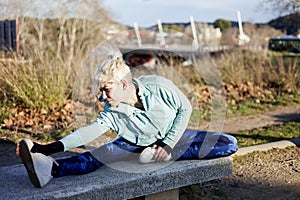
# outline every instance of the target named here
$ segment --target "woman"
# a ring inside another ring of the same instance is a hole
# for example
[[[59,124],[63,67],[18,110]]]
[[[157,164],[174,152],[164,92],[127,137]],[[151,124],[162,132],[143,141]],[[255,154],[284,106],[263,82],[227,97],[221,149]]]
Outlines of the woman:
[[[153,75],[142,76],[138,78],[132,78],[130,68],[124,63],[121,52],[117,50],[99,65],[94,77],[94,87],[99,100],[106,103],[103,110],[95,121],[89,125],[78,129],[69,135],[56,142],[46,145],[42,145],[35,143],[28,139],[23,139],[17,147],[16,151],[20,156],[26,168],[32,183],[37,187],[42,187],[48,183],[53,177],[59,177],[68,175],[83,174],[91,172],[103,165],[116,161],[131,159],[138,159],[142,163],[158,162],[172,160],[211,158],[224,156],[228,156],[237,151],[237,142],[235,138],[229,135],[222,133],[211,133],[195,130],[186,130],[192,110],[190,102],[180,90],[169,80],[159,76]],[[89,143],[109,130],[114,130],[119,136],[116,140],[93,150],[71,157],[55,160],[48,155],[58,152],[65,151]],[[203,146],[209,146],[209,150],[204,156],[200,149]],[[202,145],[204,141],[215,141],[213,143]]]

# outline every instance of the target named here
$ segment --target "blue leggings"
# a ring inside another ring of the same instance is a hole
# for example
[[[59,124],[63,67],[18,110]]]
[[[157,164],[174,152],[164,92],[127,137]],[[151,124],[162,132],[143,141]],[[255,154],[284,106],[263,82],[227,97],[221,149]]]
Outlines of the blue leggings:
[[[104,164],[122,160],[137,159],[139,155],[146,147],[138,146],[122,138],[122,137],[112,142],[104,145],[96,149],[80,154],[66,158],[55,160],[59,165],[54,164],[52,170],[53,177],[59,177],[67,175],[85,174],[94,171]],[[238,146],[236,138],[230,135],[224,133],[195,130],[186,130],[173,149],[172,154],[172,158],[175,160],[204,159],[209,159],[228,156],[236,152],[238,148]]]

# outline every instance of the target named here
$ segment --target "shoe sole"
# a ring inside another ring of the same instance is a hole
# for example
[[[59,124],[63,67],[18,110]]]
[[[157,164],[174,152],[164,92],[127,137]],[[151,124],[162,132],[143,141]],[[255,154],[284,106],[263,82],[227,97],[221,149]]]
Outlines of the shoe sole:
[[[139,162],[142,163],[146,164],[147,163],[151,163],[155,162],[154,155],[155,157],[155,153],[152,148],[147,148],[145,149],[144,149],[142,153],[141,153],[139,158]]]
[[[35,171],[31,154],[30,149],[29,149],[27,144],[26,141],[22,140],[20,143],[20,156],[23,163],[24,164],[30,179],[33,184],[37,187],[41,188],[41,186],[39,180]]]

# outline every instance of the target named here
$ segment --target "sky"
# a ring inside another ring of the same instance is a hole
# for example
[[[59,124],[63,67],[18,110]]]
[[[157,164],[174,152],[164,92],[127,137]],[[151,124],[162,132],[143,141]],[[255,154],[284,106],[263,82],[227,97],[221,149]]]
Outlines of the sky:
[[[189,22],[191,16],[198,22],[213,22],[217,19],[223,19],[233,21],[237,21],[237,10],[240,10],[242,21],[245,21],[255,23],[265,23],[277,17],[271,14],[271,10],[267,11],[261,4],[262,0],[188,0],[102,0],[105,8],[111,11],[114,20],[123,24],[132,26],[136,22],[139,26],[144,27],[155,25],[158,19],[165,23],[174,22]]]

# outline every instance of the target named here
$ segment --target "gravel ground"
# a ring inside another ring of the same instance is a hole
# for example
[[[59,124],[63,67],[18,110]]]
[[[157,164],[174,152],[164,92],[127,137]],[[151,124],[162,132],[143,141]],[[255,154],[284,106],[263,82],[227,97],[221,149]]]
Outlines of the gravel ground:
[[[300,199],[300,147],[291,147],[286,149],[274,149],[266,152],[252,153],[244,156],[234,157],[233,166],[233,172],[232,176],[216,180],[201,184],[191,186],[180,189],[180,199],[184,200],[191,199],[253,199],[257,200],[261,199],[268,200],[268,199],[281,200],[287,199],[288,200]],[[268,125],[276,125],[292,121],[300,121],[300,105],[284,108],[263,114],[229,119],[226,120],[223,132],[232,133],[243,130],[247,130]],[[22,163],[19,157],[15,155],[15,145],[0,138],[0,166],[4,166],[16,164]],[[57,157],[74,154],[73,151],[61,154],[54,154]]]
[[[291,147],[286,149],[275,149],[265,152],[255,152],[244,156],[234,157],[233,164],[233,171],[232,176],[189,187],[182,188],[180,191],[180,199],[184,200],[195,199],[203,199],[207,200],[214,199],[258,200],[262,199],[263,200],[300,200],[300,147]],[[261,114],[243,117],[238,117],[225,120],[224,132],[229,133],[235,133],[239,131],[248,130],[260,127],[278,125],[289,122],[300,122],[300,105],[294,105],[296,106],[287,107]]]
[[[253,199],[257,200],[261,199],[266,200],[272,199],[273,200],[300,200],[300,147],[293,147],[285,149],[276,149],[265,152],[257,153],[252,153],[245,156],[234,157],[233,166],[233,172],[232,176],[189,187],[182,188],[180,191],[180,199],[184,200],[191,199],[203,199],[207,200],[212,199],[243,199],[248,200]]]

